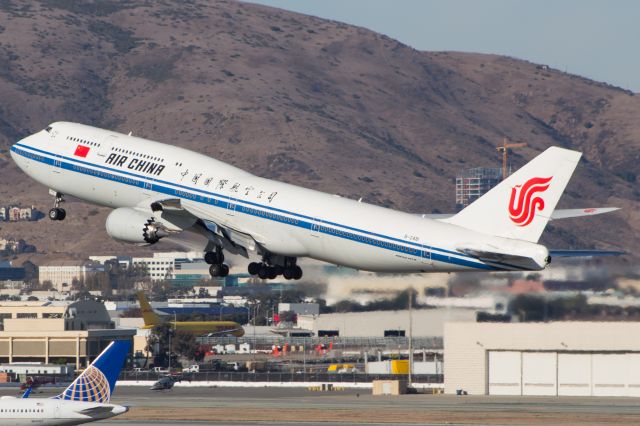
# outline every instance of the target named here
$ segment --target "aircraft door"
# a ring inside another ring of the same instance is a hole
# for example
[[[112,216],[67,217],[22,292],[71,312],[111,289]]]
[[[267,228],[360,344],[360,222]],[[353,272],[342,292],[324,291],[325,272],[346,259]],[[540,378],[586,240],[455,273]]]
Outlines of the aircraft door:
[[[421,261],[423,264],[431,265],[433,264],[432,255],[431,251],[425,248],[422,248],[422,252]]]
[[[227,209],[226,211],[227,215],[232,217],[235,216],[235,211],[237,204],[236,206],[235,200],[231,199],[230,198],[227,202]]]
[[[61,171],[62,164],[60,159],[59,158],[55,158],[53,163],[54,169],[53,167],[53,171],[55,174],[59,174]]]
[[[151,198],[153,189],[153,186],[151,182],[144,182],[143,190],[142,191],[143,197],[147,198]]]
[[[97,155],[102,158],[106,158],[109,153],[112,146],[118,141],[118,137],[114,135],[107,135],[100,144],[98,148]]]
[[[311,225],[311,236],[315,237],[319,237],[319,224],[315,222],[314,221]]]

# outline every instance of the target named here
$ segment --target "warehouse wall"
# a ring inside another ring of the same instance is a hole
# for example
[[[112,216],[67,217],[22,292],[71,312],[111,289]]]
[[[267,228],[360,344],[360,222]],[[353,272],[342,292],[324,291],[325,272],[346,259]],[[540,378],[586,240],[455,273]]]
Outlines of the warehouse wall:
[[[404,330],[407,336],[409,327],[409,310],[400,310],[396,311],[380,311],[345,313],[323,314],[316,316],[299,315],[298,320],[298,326],[310,330],[317,334],[319,330],[338,330],[340,337],[384,337],[384,330]],[[475,310],[465,309],[437,308],[435,309],[415,309],[412,313],[413,333],[414,337],[439,337],[443,335],[444,324],[449,321],[475,321]]]
[[[505,377],[510,376],[508,369],[522,368],[517,365],[517,356],[498,352],[551,352],[555,354],[544,354],[538,355],[520,354],[520,362],[550,362],[554,356],[556,364],[567,362],[566,354],[583,354],[592,356],[588,359],[581,359],[581,362],[599,362],[598,355],[612,355],[617,352],[631,357],[636,352],[640,353],[640,323],[626,322],[565,322],[543,323],[447,323],[444,327],[444,368],[446,393],[455,393],[457,389],[463,389],[472,394],[489,394],[489,371],[490,355],[495,358],[492,362],[495,368],[500,366]],[[543,377],[526,378],[532,383],[547,380]],[[580,359],[572,357],[569,362],[573,364]],[[501,385],[506,389],[509,385],[505,382]],[[524,386],[521,384],[513,383],[513,386]]]

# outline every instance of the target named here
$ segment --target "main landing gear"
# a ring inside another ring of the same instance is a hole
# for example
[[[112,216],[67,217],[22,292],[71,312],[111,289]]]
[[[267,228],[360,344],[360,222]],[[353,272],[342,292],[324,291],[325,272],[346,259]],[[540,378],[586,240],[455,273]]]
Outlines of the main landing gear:
[[[216,251],[212,251],[206,252],[204,258],[205,262],[211,265],[209,269],[210,275],[213,277],[225,277],[229,275],[229,269],[228,265],[224,264],[224,255],[221,248],[217,247]]]
[[[56,192],[55,195],[54,207],[49,211],[48,215],[50,219],[55,221],[57,220],[61,221],[65,219],[66,215],[66,210],[58,206],[64,201],[63,194]]]
[[[296,264],[296,258],[290,257],[284,257],[284,265],[274,264],[268,256],[264,256],[262,262],[253,262],[248,265],[248,273],[255,276],[256,275],[261,279],[274,279],[281,274],[285,279],[289,280],[293,279],[298,280],[302,277],[303,273],[302,269]]]

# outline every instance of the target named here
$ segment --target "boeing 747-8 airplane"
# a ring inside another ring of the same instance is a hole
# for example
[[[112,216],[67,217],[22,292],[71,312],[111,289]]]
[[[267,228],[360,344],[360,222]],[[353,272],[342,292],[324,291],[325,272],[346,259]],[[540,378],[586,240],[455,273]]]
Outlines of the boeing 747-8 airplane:
[[[249,263],[249,273],[264,278],[274,278],[281,274],[288,279],[298,279],[303,275],[296,259],[306,257],[367,271],[410,273],[450,271],[502,271],[541,270],[549,264],[552,253],[544,246],[537,243],[581,156],[580,152],[554,147],[549,148],[455,216],[434,219],[393,210],[259,177],[204,155],[174,146],[75,123],[57,122],[13,145],[11,151],[12,158],[26,174],[49,188],[56,201],[48,216],[53,220],[63,220],[66,214],[60,206],[66,195],[113,208],[105,223],[108,234],[116,240],[139,244],[155,244],[164,239],[175,241],[191,249],[204,251],[212,276],[226,276],[230,270],[224,262],[224,252],[248,256],[251,251],[262,257],[262,261]],[[88,238],[95,238],[95,233],[88,232]]]

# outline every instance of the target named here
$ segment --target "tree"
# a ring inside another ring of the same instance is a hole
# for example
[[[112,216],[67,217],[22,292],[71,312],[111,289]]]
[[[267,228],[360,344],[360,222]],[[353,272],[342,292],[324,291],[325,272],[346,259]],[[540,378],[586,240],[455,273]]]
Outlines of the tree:
[[[154,365],[167,365],[167,356],[169,352],[169,345],[170,335],[174,334],[171,324],[167,323],[164,323],[154,326],[147,338],[147,345],[146,350],[154,355]]]
[[[142,312],[140,308],[138,307],[133,307],[126,310],[120,314],[121,319],[122,318],[138,318],[142,317]]]
[[[173,340],[174,340],[172,344],[174,352],[190,360],[194,359],[199,348],[199,346],[196,342],[195,336],[191,333],[182,331],[177,331]]]

